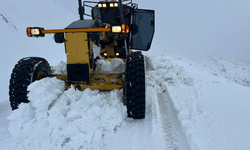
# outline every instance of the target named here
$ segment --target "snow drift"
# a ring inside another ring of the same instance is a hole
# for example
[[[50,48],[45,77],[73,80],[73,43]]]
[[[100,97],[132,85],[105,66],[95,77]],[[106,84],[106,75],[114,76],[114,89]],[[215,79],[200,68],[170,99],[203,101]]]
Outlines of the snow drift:
[[[22,150],[27,149],[55,150],[56,149],[60,150],[65,149],[100,149],[112,139],[110,139],[123,120],[126,116],[126,110],[121,101],[122,93],[124,92],[116,90],[111,92],[104,92],[92,91],[88,89],[82,92],[75,90],[72,88],[64,92],[65,87],[64,82],[54,78],[51,79],[48,78],[38,81],[29,86],[28,90],[31,91],[28,95],[30,102],[29,104],[21,104],[18,110],[14,111],[8,118],[10,120],[9,129],[13,139],[13,145],[11,145],[11,149],[18,149]]]
[[[238,149],[250,149],[250,145],[247,141],[250,134],[248,127],[250,124],[250,117],[246,115],[248,111],[250,92],[249,84],[250,79],[243,76],[250,71],[250,65],[235,61],[231,61],[210,57],[202,59],[204,63],[198,63],[179,56],[167,56],[162,56],[152,57],[152,63],[155,69],[155,81],[151,83],[165,84],[176,112],[181,125],[184,131],[191,149],[196,150],[225,149],[231,150]],[[221,65],[226,71],[221,71]]]
[[[198,150],[221,149],[235,150],[236,149],[249,149],[250,145],[248,143],[250,119],[247,115],[249,106],[248,97],[250,97],[250,88],[241,82],[247,80],[246,78],[237,78],[237,74],[231,74],[231,78],[225,78],[218,67],[213,67],[211,59],[207,57],[206,66],[179,56],[161,55],[163,56],[148,56],[147,62],[146,85],[146,118],[142,120],[134,120],[126,117],[126,108],[122,103],[123,91],[116,90],[109,92],[92,91],[88,89],[83,91],[78,91],[72,88],[64,92],[64,83],[56,78],[47,78],[35,82],[29,86],[30,93],[28,95],[31,102],[28,104],[21,104],[19,109],[14,111],[8,118],[10,121],[8,129],[11,135],[5,142],[9,149],[94,149],[114,150],[119,149],[123,150],[128,149],[134,150],[139,149],[151,150],[152,149],[160,150],[167,149],[186,149]],[[233,72],[235,62],[229,61],[222,59],[212,58],[218,60],[217,65],[222,64],[228,72]],[[249,65],[238,62],[237,70],[248,72],[250,69]],[[63,68],[63,62],[58,67]]]

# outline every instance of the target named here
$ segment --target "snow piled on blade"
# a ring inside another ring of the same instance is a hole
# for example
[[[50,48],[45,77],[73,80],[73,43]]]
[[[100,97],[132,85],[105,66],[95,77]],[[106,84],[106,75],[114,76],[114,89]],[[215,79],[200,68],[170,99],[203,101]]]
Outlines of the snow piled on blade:
[[[98,59],[97,62],[97,71],[94,73],[101,74],[105,74],[124,73],[125,71],[125,64],[123,60],[122,59],[118,59],[116,58],[111,61],[111,62],[103,60],[104,59]]]
[[[126,117],[126,109],[121,101],[122,99],[123,92],[116,90],[109,92],[104,92],[94,91],[87,89],[83,91],[79,91],[72,88],[64,92],[64,82],[55,78],[45,78],[45,79],[32,83],[27,90],[31,91],[28,95],[30,103],[20,105],[18,110],[15,110],[8,118],[10,121],[8,130],[11,134],[10,140],[12,144],[10,149],[25,150],[35,149],[36,150],[52,150],[85,149],[99,149],[109,142],[117,127],[121,125],[122,120]]]
[[[59,74],[66,75],[67,73],[67,63],[63,61],[62,61],[56,66],[51,66],[52,70],[54,74]]]

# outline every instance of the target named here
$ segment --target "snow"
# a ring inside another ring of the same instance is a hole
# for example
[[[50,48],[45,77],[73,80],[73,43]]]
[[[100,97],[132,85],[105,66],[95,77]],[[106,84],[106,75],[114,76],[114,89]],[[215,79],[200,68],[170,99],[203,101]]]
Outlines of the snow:
[[[101,149],[110,139],[125,117],[126,110],[124,106],[121,102],[123,92],[117,90],[110,92],[105,92],[101,93],[98,91],[92,91],[88,89],[82,92],[75,90],[72,88],[64,92],[65,87],[64,82],[55,78],[48,78],[38,81],[30,85],[28,89],[30,92],[28,95],[30,102],[29,104],[21,104],[18,110],[15,110],[8,118],[10,121],[8,129],[10,132],[12,138],[8,140],[12,141],[10,149],[18,149],[22,150],[27,149],[59,149]]]
[[[61,61],[58,65],[54,67],[52,65],[52,72],[55,74],[61,74],[66,75],[67,73],[67,63],[63,61]]]
[[[64,92],[64,82],[54,78],[46,78],[31,84],[28,89],[30,92],[28,96],[31,102],[27,104],[21,104],[19,109],[10,114],[8,118],[9,122],[8,129],[10,136],[7,136],[2,140],[6,149],[107,149],[111,150],[120,149],[143,149],[147,150],[154,149],[158,150],[167,149],[190,149],[195,150],[218,149],[249,149],[250,145],[247,140],[250,135],[248,128],[250,124],[250,117],[247,116],[249,103],[250,89],[247,85],[242,85],[238,82],[246,78],[239,78],[236,80],[237,75],[231,79],[219,76],[220,71],[211,73],[211,64],[206,63],[206,67],[197,61],[190,60],[177,55],[164,55],[160,56],[148,55],[146,61],[151,64],[151,67],[147,67],[146,80],[146,118],[142,120],[134,120],[126,117],[126,108],[122,102],[123,96],[122,91],[116,90],[109,92],[92,91],[88,89],[83,91],[79,91],[72,88]],[[223,59],[212,58],[219,61],[217,69],[222,62],[225,69],[233,71],[231,65],[236,63]],[[238,63],[243,72],[249,70],[249,65],[242,63]],[[207,57],[203,62],[209,62],[211,57]],[[62,65],[58,65],[60,69]]]
[[[202,68],[202,65],[192,61],[174,57],[167,56],[163,57],[162,56],[151,59],[155,69],[161,70],[160,74],[156,74],[156,80],[160,83],[165,83],[174,107],[177,112],[178,118],[186,135],[188,141],[190,145],[191,149],[244,149],[249,149],[250,145],[247,141],[250,134],[248,127],[250,124],[250,117],[247,116],[249,103],[248,99],[250,96],[250,89],[246,86],[240,85],[242,78],[237,78],[238,74],[231,80],[213,75],[210,74],[210,68],[199,69],[197,68]],[[212,58],[217,60],[221,60],[218,64],[217,69],[223,63],[225,68],[232,71],[231,64],[233,63],[222,59]],[[238,68],[244,68],[248,66],[245,63],[244,66],[238,66]],[[244,69],[240,70],[244,72]]]
[[[36,0],[35,2],[31,0],[22,0],[21,2],[17,2],[13,0],[0,0],[0,43],[1,47],[0,56],[1,56],[0,63],[0,70],[4,70],[1,74],[2,79],[0,81],[1,87],[0,94],[4,101],[8,99],[8,88],[10,76],[12,70],[17,62],[21,59],[25,57],[31,57],[33,56],[46,58],[51,65],[53,66],[57,65],[60,61],[66,61],[66,57],[64,48],[64,44],[56,44],[53,38],[53,34],[49,34],[44,37],[40,38],[31,38],[27,37],[26,32],[26,27],[42,27],[46,29],[62,29],[69,25],[72,22],[78,19],[75,15],[71,14],[69,10],[64,7],[59,0]]]
[[[236,60],[211,56],[191,60],[185,57],[165,52],[158,54],[153,54],[156,49],[151,49],[152,52],[145,53],[146,70],[146,118],[141,120],[134,120],[126,117],[126,108],[123,104],[123,90],[115,90],[110,92],[92,91],[88,89],[81,91],[70,88],[64,92],[64,82],[55,78],[46,78],[31,84],[28,88],[29,92],[28,97],[31,103],[21,104],[19,109],[12,112],[8,100],[8,83],[12,69],[19,59],[29,56],[37,56],[46,58],[53,67],[54,72],[60,74],[66,74],[67,70],[65,60],[64,45],[56,44],[53,40],[53,36],[49,35],[44,38],[27,38],[25,32],[26,26],[40,26],[46,29],[55,28],[63,28],[77,19],[60,1],[32,1],[33,6],[38,3],[41,10],[36,7],[30,7],[31,0],[23,0],[21,4],[11,0],[1,0],[0,11],[0,44],[2,49],[0,53],[1,86],[0,95],[0,140],[1,150],[23,150],[76,149],[129,150],[164,150],[168,149],[193,150],[209,150],[213,149],[240,150],[250,149],[249,139],[250,135],[249,99],[250,95],[250,65]],[[124,61],[116,59],[111,62],[98,60],[98,68],[106,74],[120,68],[123,73],[125,69]]]
[[[98,59],[97,62],[97,70],[94,72],[97,74],[103,74],[118,73],[124,73],[125,71],[125,64],[123,60],[121,59],[115,58],[117,59],[114,59],[110,62],[106,60],[102,59]]]
[[[97,59],[95,58],[100,57],[101,59],[100,50],[101,52],[101,47],[98,47],[95,43],[93,46],[94,59]]]

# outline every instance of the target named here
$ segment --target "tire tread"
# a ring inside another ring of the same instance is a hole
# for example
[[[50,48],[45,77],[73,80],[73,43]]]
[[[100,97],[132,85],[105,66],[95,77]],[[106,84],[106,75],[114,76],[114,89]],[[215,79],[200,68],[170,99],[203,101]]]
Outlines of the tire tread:
[[[127,113],[128,117],[130,117],[134,119],[141,119],[145,118],[145,73],[144,60],[144,56],[140,53],[133,53],[135,54],[128,55],[126,61],[126,69],[125,78],[126,82],[125,84],[126,92],[125,92],[127,108]]]

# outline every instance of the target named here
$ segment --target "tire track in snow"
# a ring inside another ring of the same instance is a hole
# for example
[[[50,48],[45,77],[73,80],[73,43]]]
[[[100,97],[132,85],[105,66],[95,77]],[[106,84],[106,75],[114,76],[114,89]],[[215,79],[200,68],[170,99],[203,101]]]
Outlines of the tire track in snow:
[[[139,120],[135,120],[126,118],[122,124],[117,130],[110,144],[105,146],[105,150],[139,150],[190,150],[190,147],[187,141],[186,136],[182,130],[180,123],[178,120],[177,115],[167,91],[161,93],[157,93],[152,86],[147,86],[147,96],[146,115],[145,119]]]
[[[134,120],[130,118],[126,118],[124,119],[122,124],[117,130],[113,138],[113,141],[103,149],[108,150],[118,150],[116,149],[123,150],[153,150],[151,149],[158,150],[162,150],[162,146],[159,148],[157,148],[157,144],[155,143],[162,143],[162,140],[159,137],[158,132],[155,132],[154,128],[155,124],[153,120],[153,116],[151,112],[147,112],[146,115],[145,119],[138,120]],[[151,111],[151,105],[147,104],[147,111]],[[161,140],[160,142],[157,141]]]
[[[177,115],[175,108],[174,108],[170,97],[166,87],[167,85],[165,82],[170,79],[165,77],[165,74],[162,74],[162,70],[159,70],[154,68],[151,60],[147,57],[145,57],[146,62],[147,74],[147,88],[152,88],[149,90],[147,90],[147,94],[155,94],[156,96],[154,101],[152,101],[155,108],[155,116],[154,114],[152,119],[157,118],[155,122],[158,122],[158,126],[162,129],[167,146],[167,149],[186,150],[190,150],[190,146],[189,145],[185,134],[183,130]],[[148,98],[147,101],[148,103]]]
[[[164,136],[167,143],[168,148],[170,149],[177,150],[178,148],[178,141],[176,136],[177,136],[173,129],[172,125],[170,121],[171,114],[168,106],[169,100],[167,98],[165,93],[160,93],[162,94],[157,94],[158,98],[158,108],[159,114],[158,114],[161,126],[164,132]]]
[[[176,150],[190,150],[190,146],[189,145],[185,134],[182,129],[181,125],[178,119],[176,111],[173,106],[172,102],[169,95],[167,91],[164,92],[159,94],[158,95],[159,109],[160,113],[162,126],[164,131],[165,131],[165,138],[168,144],[168,148]]]
[[[155,82],[159,76],[154,69],[149,59],[146,58],[147,70],[146,97],[146,115],[145,119],[139,120],[135,120],[126,118],[122,124],[118,129],[109,145],[106,146],[105,149],[110,150],[147,150],[190,150],[190,147],[188,143],[185,135],[178,120],[176,111],[175,111],[168,93],[164,87],[164,82],[163,84]]]

